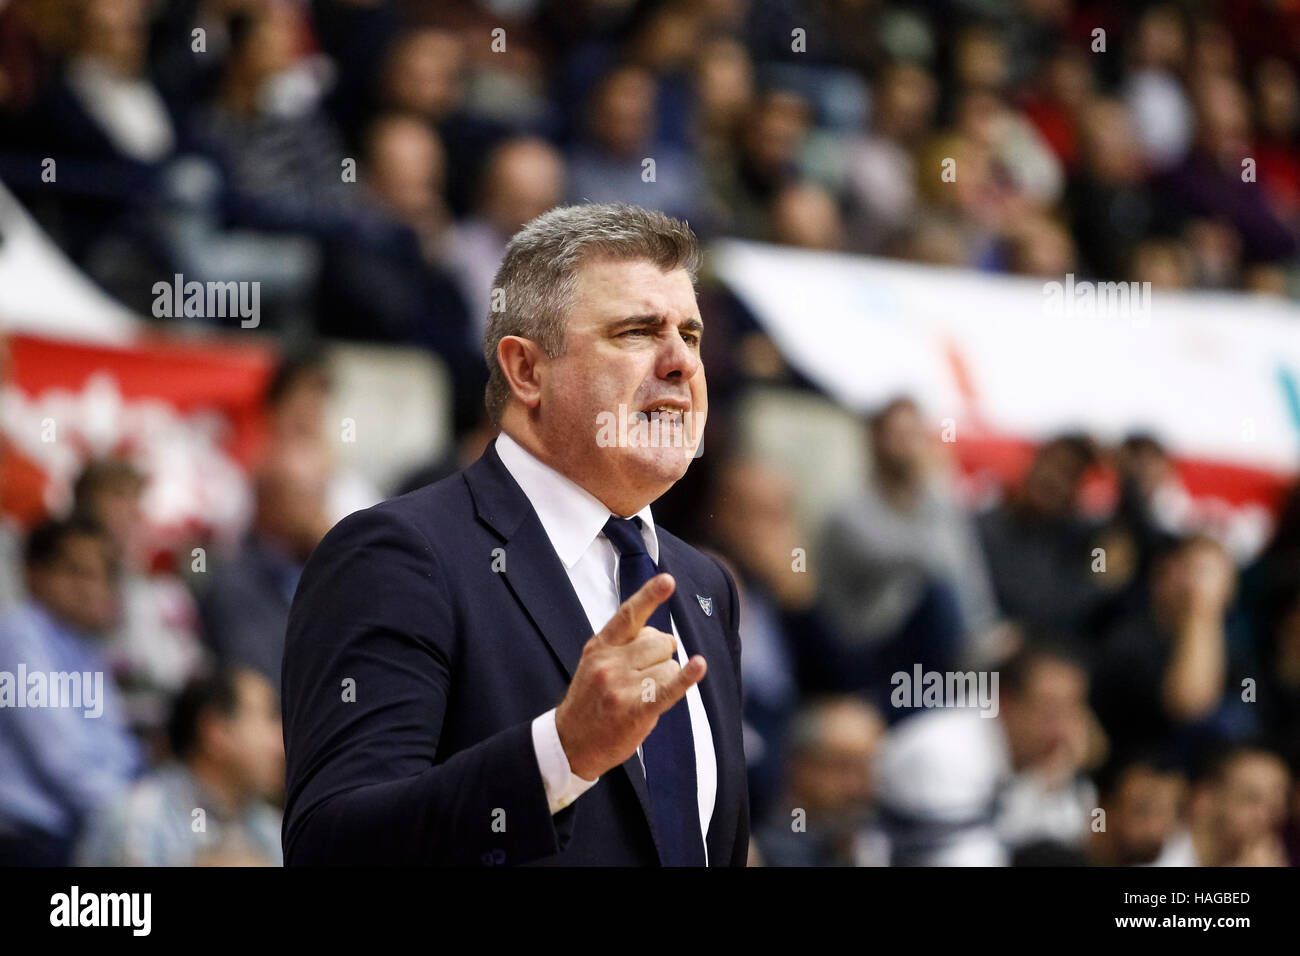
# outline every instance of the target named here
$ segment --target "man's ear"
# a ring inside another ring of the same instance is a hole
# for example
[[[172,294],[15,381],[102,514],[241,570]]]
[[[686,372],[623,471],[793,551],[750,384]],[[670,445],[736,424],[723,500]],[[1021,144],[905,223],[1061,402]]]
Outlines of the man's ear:
[[[535,408],[541,400],[541,365],[545,358],[544,352],[535,341],[519,336],[504,336],[499,342],[497,348],[497,360],[515,398],[527,408]]]

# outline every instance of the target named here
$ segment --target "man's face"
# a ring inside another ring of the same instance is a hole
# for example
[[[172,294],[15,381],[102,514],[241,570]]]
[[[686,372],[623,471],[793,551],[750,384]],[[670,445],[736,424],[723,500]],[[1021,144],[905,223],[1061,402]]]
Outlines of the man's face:
[[[485,194],[485,212],[503,234],[512,235],[527,223],[560,203],[563,197],[565,176],[563,159],[551,146],[540,143],[522,142],[507,148],[496,160],[490,172],[492,188]]]
[[[1250,754],[1235,761],[1227,772],[1219,791],[1218,810],[1218,828],[1222,839],[1233,849],[1246,846],[1280,828],[1285,819],[1289,777],[1285,766],[1280,759],[1264,754]]]
[[[403,221],[417,225],[438,212],[440,190],[444,176],[444,159],[441,145],[428,127],[416,120],[401,119],[386,122],[372,137],[370,145],[370,180],[378,197]]]
[[[1124,865],[1153,862],[1177,824],[1185,784],[1178,774],[1158,772],[1149,767],[1137,766],[1127,773],[1117,791],[1112,820],[1121,861]]]
[[[1003,694],[1003,714],[1017,766],[1033,766],[1046,761],[1087,734],[1087,681],[1081,670],[1061,662],[1052,660],[1039,662],[1033,669],[1025,685],[1023,695]]]
[[[878,468],[892,476],[902,478],[913,478],[921,471],[927,450],[927,438],[923,422],[917,410],[905,405],[895,409],[878,425],[873,435],[873,448]]]
[[[703,432],[707,409],[707,392],[700,351],[703,327],[690,278],[685,269],[664,272],[651,262],[600,260],[585,263],[579,271],[574,305],[568,320],[564,355],[540,361],[540,404],[534,411],[540,440],[553,465],[622,516],[631,515],[660,496],[685,473]]]
[[[1025,480],[1024,491],[1029,504],[1043,517],[1054,518],[1063,518],[1073,513],[1086,466],[1073,452],[1060,446],[1042,450],[1031,466]]]
[[[120,614],[120,606],[116,590],[115,571],[108,541],[96,536],[78,534],[67,538],[58,557],[46,567],[32,570],[29,583],[33,596],[58,618],[79,629],[98,634],[106,632],[117,624]]]
[[[714,531],[720,542],[733,554],[753,557],[762,550],[765,539],[774,538],[782,543],[798,533],[795,518],[794,488],[787,478],[763,464],[746,462],[730,464],[725,468],[713,506]]]
[[[1144,501],[1149,501],[1174,472],[1171,460],[1157,449],[1146,446],[1140,446],[1137,448],[1121,452],[1117,464],[1122,478],[1130,482]]]
[[[99,490],[93,498],[92,509],[97,518],[108,530],[114,544],[127,560],[134,558],[146,525],[142,507],[142,483],[131,480],[120,480]]]
[[[793,794],[818,824],[833,828],[858,826],[869,813],[874,799],[875,785],[872,774],[872,764],[884,736],[883,724],[875,714],[858,705],[845,705],[831,709],[824,717],[821,740],[816,748],[793,759],[791,769]]]
[[[228,734],[221,735],[223,760],[244,790],[269,799],[276,799],[282,790],[284,779],[284,754],[278,698],[270,683],[256,672],[244,670],[236,678],[238,704],[236,712],[227,720]]]
[[[323,441],[285,441],[274,447],[263,467],[258,486],[258,523],[260,528],[305,557],[318,542],[327,521],[328,486],[335,467],[328,447]]]

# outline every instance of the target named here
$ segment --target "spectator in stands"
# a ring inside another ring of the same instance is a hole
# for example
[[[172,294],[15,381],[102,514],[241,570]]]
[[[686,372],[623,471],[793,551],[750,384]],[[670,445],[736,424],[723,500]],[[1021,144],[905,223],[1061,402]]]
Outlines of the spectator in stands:
[[[798,527],[791,481],[768,466],[752,460],[728,460],[719,465],[706,494],[709,542],[728,563],[743,594],[740,628],[743,651],[741,658],[752,815],[758,820],[775,796],[783,763],[786,730],[800,699],[814,692],[849,688],[848,675],[839,664],[840,643],[830,631],[824,611],[817,603],[816,572],[797,556],[803,537]]]
[[[1236,245],[1228,263],[1220,271],[1206,273],[1202,283],[1232,286],[1238,281],[1236,258],[1246,265],[1271,264],[1294,256],[1297,246],[1295,234],[1270,210],[1265,193],[1252,182],[1243,180],[1243,158],[1249,154],[1252,132],[1248,97],[1238,80],[1230,75],[1214,74],[1198,78],[1195,98],[1197,114],[1196,134],[1193,146],[1182,163],[1170,170],[1158,183],[1165,202],[1193,225],[1204,223],[1199,230],[1205,234],[1209,223],[1219,228],[1214,234],[1217,245]]]
[[[468,315],[442,264],[450,219],[442,194],[445,172],[443,148],[432,128],[412,117],[394,114],[378,118],[367,130],[360,176],[375,212],[385,215],[402,232],[398,245],[369,248],[343,247],[326,272],[330,297],[325,305],[324,329],[333,335],[447,348],[452,343],[461,347]]]
[[[307,445],[328,461],[326,515],[331,525],[351,513],[379,502],[384,496],[371,482],[353,468],[340,466],[335,452],[339,425],[328,420],[337,387],[325,347],[319,342],[310,342],[295,347],[283,355],[267,387],[264,404],[268,426],[268,449]]]
[[[1210,760],[1207,770],[1193,780],[1186,824],[1171,837],[1155,862],[1156,866],[1289,866],[1281,836],[1282,826],[1286,816],[1291,776],[1286,765],[1272,750],[1239,745]]]
[[[378,71],[379,108],[418,116],[435,125],[454,115],[463,98],[465,51],[453,32],[435,28],[422,28],[405,31],[391,44]]]
[[[444,253],[452,218],[442,195],[445,181],[446,159],[442,144],[433,130],[416,118],[399,114],[384,114],[368,128],[364,142],[365,158],[364,179],[369,192],[391,216],[409,228],[415,235],[423,258],[430,263],[440,262]]]
[[[783,188],[800,181],[802,153],[810,131],[811,117],[807,102],[797,94],[787,91],[773,91],[760,96],[741,128],[739,145],[732,163],[712,166],[706,173],[710,178],[709,188],[725,208],[727,218],[717,225],[736,237],[760,240],[772,235],[769,217],[773,200]]]
[[[1265,14],[1226,12],[1190,19],[1170,4],[1109,13],[1108,36],[1124,55],[1098,56],[1081,42],[1080,15],[1064,6],[1004,10],[992,19],[942,23],[921,9],[764,11],[756,4],[653,4],[560,16],[545,3],[519,12],[508,50],[485,52],[470,39],[489,19],[482,11],[414,16],[402,5],[214,2],[172,5],[86,0],[65,20],[58,6],[3,15],[8,90],[0,90],[0,122],[24,152],[4,167],[28,178],[18,190],[79,259],[121,297],[164,264],[229,280],[231,270],[261,281],[269,324],[306,321],[305,295],[317,280],[322,245],[384,246],[394,241],[340,174],[339,161],[357,156],[372,121],[388,112],[417,117],[443,144],[447,207],[459,218],[472,212],[489,152],[519,134],[555,137],[581,161],[572,196],[621,182],[619,196],[690,214],[697,229],[757,239],[807,237],[769,222],[789,187],[812,174],[846,215],[846,245],[852,249],[1038,275],[1046,267],[1032,234],[1065,248],[1040,216],[1069,223],[1079,251],[1079,271],[1103,279],[1156,277],[1171,286],[1184,271],[1174,260],[1191,254],[1195,282],[1286,294],[1300,200],[1295,71],[1286,42],[1258,38],[1291,35]],[[213,178],[167,162],[187,151],[192,125],[207,129],[206,149],[223,159],[231,190],[210,195],[202,237],[144,222],[132,214]],[[57,188],[40,181],[32,156],[59,158]],[[795,24],[818,42],[796,53],[789,40]],[[931,172],[952,159],[962,174],[950,181]],[[1257,160],[1257,176],[1243,183],[1241,161]],[[655,182],[643,181],[641,162],[656,159]],[[1070,172],[1071,188],[1058,204],[1062,169]],[[863,75],[873,79],[868,110]],[[200,28],[205,48],[190,49]]]
[[[1254,68],[1255,113],[1257,121],[1256,140],[1252,150],[1258,161],[1258,182],[1269,194],[1270,203],[1282,221],[1295,229],[1300,218],[1300,160],[1293,146],[1300,126],[1300,85],[1293,64],[1274,56],[1262,61]]]
[[[1271,537],[1245,576],[1243,591],[1248,602],[1254,603],[1276,589],[1283,589],[1300,578],[1296,571],[1300,568],[1300,480],[1296,480],[1283,496]]]
[[[592,94],[584,134],[569,155],[569,198],[576,202],[626,202],[662,211],[677,217],[698,220],[703,198],[695,161],[686,150],[656,139],[656,86],[652,74],[638,66],[618,66],[603,78]]]
[[[1084,475],[1100,459],[1094,444],[1084,436],[1072,435],[1053,439],[1038,449],[1023,479],[1002,504],[980,516],[977,521],[1001,613],[1037,633],[1058,634],[1064,638],[1082,638],[1090,616],[1103,594],[1091,570],[1094,527],[1081,513],[1079,498]]]
[[[1261,720],[1272,740],[1280,747],[1294,747],[1300,739],[1300,568],[1296,568],[1296,575],[1288,585],[1279,586],[1264,597],[1260,604],[1258,624],[1260,638],[1259,699],[1263,712]]]
[[[992,718],[976,707],[946,707],[910,715],[893,729],[878,762],[883,820],[893,848],[892,865],[1007,865],[1017,847],[1048,841],[1081,849],[1088,831],[1089,812],[1096,804],[1096,790],[1083,771],[1096,760],[1101,740],[1087,705],[1087,674],[1070,655],[1032,642],[999,669],[997,712]]]
[[[303,11],[297,4],[273,0],[233,15],[229,28],[230,46],[216,96],[201,124],[204,139],[223,164],[233,193],[247,202],[248,214],[268,227],[343,234],[358,196],[342,175],[343,145],[338,131],[319,106],[323,90],[319,77],[302,58]]]
[[[1054,218],[1047,215],[1029,215],[1017,221],[1007,230],[1008,246],[1007,255],[1009,271],[1014,274],[1061,281],[1067,273],[1075,273],[1077,269],[1074,241],[1068,229]]]
[[[950,131],[928,139],[919,157],[920,169],[938,169],[946,179],[946,171],[961,169],[961,175],[949,180],[923,175],[918,178],[924,215],[910,229],[900,248],[907,257],[933,263],[992,270],[1000,267],[998,256],[1001,234],[1007,222],[1014,220],[1015,193],[998,175],[991,151],[985,144]]]
[[[1129,261],[1138,247],[1160,223],[1157,197],[1148,186],[1133,116],[1120,100],[1099,98],[1090,102],[1084,110],[1081,126],[1081,162],[1068,187],[1067,198],[1072,220],[1071,224],[1087,274],[1103,281],[1127,279]]]
[[[143,0],[86,0],[71,7],[77,22],[74,44],[46,100],[37,109],[40,125],[36,135],[42,146],[53,154],[71,154],[93,160],[114,161],[124,167],[133,164],[148,166],[161,162],[173,153],[180,139],[171,109],[159,92],[147,70],[149,12]]]
[[[1261,722],[1276,745],[1290,750],[1300,738],[1300,487],[1300,483],[1293,486],[1285,498],[1271,539],[1257,560],[1242,576],[1242,600],[1258,645],[1259,705],[1263,711]]]
[[[1023,85],[1017,97],[1026,117],[1035,127],[1069,174],[1076,171],[1080,160],[1080,140],[1084,111],[1098,97],[1096,76],[1092,68],[1089,53],[1071,43],[1061,43],[1046,59],[1038,60],[1036,66],[1037,75]]]
[[[824,188],[813,183],[801,183],[782,188],[773,199],[770,215],[771,241],[792,247],[819,250],[842,251],[844,247],[844,228],[836,201]]]
[[[708,11],[688,0],[668,0],[646,7],[628,38],[623,56],[624,61],[648,71],[654,80],[656,102],[654,139],[667,147],[687,149],[692,112],[690,70],[707,33]]]
[[[1117,504],[1098,532],[1097,544],[1104,549],[1105,570],[1100,582],[1112,596],[1091,620],[1096,632],[1108,630],[1118,617],[1132,612],[1146,603],[1151,569],[1156,557],[1190,529],[1190,497],[1179,479],[1175,465],[1167,450],[1155,437],[1142,433],[1126,436],[1115,451],[1114,462],[1119,494]]]
[[[1182,239],[1160,238],[1147,238],[1136,244],[1127,265],[1127,274],[1130,281],[1151,282],[1153,289],[1188,289],[1195,283],[1195,269],[1189,244]]]
[[[850,226],[854,248],[864,252],[880,252],[902,233],[915,213],[918,202],[916,152],[920,140],[929,129],[937,103],[938,87],[933,77],[923,68],[913,63],[899,63],[888,68],[878,84],[870,134],[851,141],[846,148],[847,182],[849,199],[853,209]]]
[[[987,155],[999,183],[1008,190],[1007,211],[1045,212],[1060,199],[1064,184],[1064,173],[1054,153],[1029,121],[990,89],[975,88],[966,90],[960,95],[955,108],[955,131],[967,142],[977,147]],[[1002,225],[1014,226],[1016,219],[1012,218]]]
[[[170,699],[204,662],[197,607],[185,584],[171,571],[152,571],[145,517],[140,504],[147,478],[127,459],[111,457],[89,461],[74,484],[74,510],[98,522],[108,534],[120,575],[121,621],[103,645],[126,701],[129,720],[138,732],[161,732]]]
[[[221,670],[191,681],[176,699],[169,725],[173,760],[143,777],[126,793],[96,814],[76,852],[79,866],[188,866],[205,865],[280,866],[283,861],[280,837],[281,814],[275,805],[283,799],[284,758],[277,693],[262,675],[249,669]]]
[[[755,94],[754,64],[747,49],[732,37],[720,36],[712,39],[701,49],[696,59],[693,141],[706,167],[734,162],[734,145],[739,142],[743,124],[752,106]]]
[[[278,687],[289,610],[305,560],[331,525],[326,509],[329,460],[321,447],[305,443],[292,443],[274,449],[255,477],[256,516],[239,552],[212,572],[212,581],[199,598],[205,636],[218,658],[228,666],[248,666],[260,672],[274,687]]]
[[[469,83],[467,43],[454,31],[435,26],[417,26],[401,31],[375,67],[377,94],[371,117],[390,112],[414,116],[429,125],[444,146],[448,157],[448,196],[453,210],[459,215],[467,213],[473,201],[472,188],[491,148],[509,133],[501,124],[469,112],[466,101]],[[517,48],[521,39],[514,34],[510,48]],[[499,93],[502,100],[515,91]],[[491,54],[493,60],[503,54]]]
[[[1106,814],[1100,818],[1095,810],[1090,813],[1089,826],[1091,835],[1088,846],[1089,861],[1094,865],[1107,866],[1149,865],[1156,861],[1175,832],[1182,815],[1187,786],[1186,777],[1180,770],[1161,760],[1145,757],[1115,762],[1100,782],[1099,808]]]
[[[958,501],[944,469],[937,442],[930,436],[918,404],[910,398],[895,398],[869,418],[870,476],[862,492],[833,509],[824,526],[820,554],[825,597],[839,627],[854,632],[888,631],[899,627],[921,602],[930,580],[940,579],[952,587],[959,602],[961,635],[974,639],[989,632],[998,617],[988,570],[974,527]],[[967,646],[976,652],[977,642]]]
[[[120,613],[110,539],[103,529],[86,518],[42,523],[27,540],[25,564],[28,599],[0,621],[0,781],[0,860],[23,865],[65,866],[70,863],[74,842],[88,815],[121,792],[143,767],[143,749],[127,728],[125,710],[101,642],[117,621]]]
[[[67,44],[42,72],[47,78],[32,106],[16,124],[16,142],[28,151],[33,167],[53,161],[56,165],[43,171],[39,187],[48,196],[47,220],[65,252],[111,287],[115,278],[107,257],[140,223],[140,209],[149,203],[160,170],[187,138],[176,107],[162,96],[146,64],[150,6],[141,0],[86,0],[61,6],[74,23]]]
[[[1128,526],[1146,560],[1173,537],[1188,530],[1190,519],[1190,498],[1178,475],[1175,464],[1167,449],[1153,436],[1142,433],[1135,433],[1126,437],[1119,446],[1115,462],[1120,493],[1116,512]]]
[[[400,229],[401,240],[385,246],[338,245],[327,261],[319,328],[331,335],[422,346],[438,355],[448,366],[456,400],[482,387],[486,378],[478,346],[471,341],[471,323],[467,306],[447,265],[450,219],[442,194],[444,179],[444,153],[436,134],[427,124],[412,116],[386,115],[371,125],[366,136],[363,175],[368,193],[377,201],[378,209]]]
[[[1223,548],[1210,537],[1195,535],[1180,540],[1157,559],[1152,569],[1146,604],[1120,619],[1099,646],[1093,704],[1117,747],[1144,749],[1164,747],[1188,760],[1200,746],[1217,739],[1241,739],[1255,730],[1254,705],[1243,703],[1243,679],[1255,673],[1245,641],[1230,634],[1228,613],[1236,588],[1236,570]]]
[[[1138,133],[1145,164],[1154,169],[1161,169],[1179,162],[1190,147],[1194,123],[1191,104],[1179,75],[1187,61],[1187,27],[1181,12],[1173,4],[1160,4],[1147,9],[1138,17],[1129,68],[1123,82],[1123,95],[1134,120],[1134,129]]]
[[[565,166],[562,154],[546,141],[531,136],[508,139],[495,148],[489,157],[479,184],[474,213],[455,226],[449,239],[448,259],[463,299],[469,306],[469,344],[476,352],[479,348],[492,304],[492,285],[509,239],[527,222],[560,204],[565,193]]]
[[[889,859],[888,841],[875,818],[876,787],[871,768],[884,739],[884,723],[875,711],[855,697],[823,697],[809,702],[793,719],[784,764],[784,789],[764,822],[756,828],[755,839],[763,864],[773,866],[887,866]]]

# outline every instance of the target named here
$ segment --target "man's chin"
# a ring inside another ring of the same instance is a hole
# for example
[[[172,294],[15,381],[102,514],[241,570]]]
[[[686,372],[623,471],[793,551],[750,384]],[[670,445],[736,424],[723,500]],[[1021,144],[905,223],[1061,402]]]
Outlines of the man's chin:
[[[640,479],[647,482],[657,482],[665,486],[670,486],[681,478],[687,471],[692,460],[690,449],[681,447],[650,447],[646,448],[628,448],[623,450],[631,467]]]

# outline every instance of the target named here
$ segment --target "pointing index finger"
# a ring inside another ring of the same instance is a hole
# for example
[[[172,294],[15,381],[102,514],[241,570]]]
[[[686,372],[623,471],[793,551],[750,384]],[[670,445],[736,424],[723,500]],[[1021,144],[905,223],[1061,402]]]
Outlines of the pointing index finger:
[[[619,609],[601,631],[601,637],[607,644],[620,645],[630,643],[642,629],[655,609],[671,596],[675,588],[675,582],[670,574],[660,573],[651,578],[634,594],[620,605]]]

